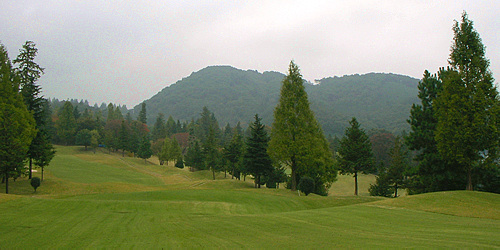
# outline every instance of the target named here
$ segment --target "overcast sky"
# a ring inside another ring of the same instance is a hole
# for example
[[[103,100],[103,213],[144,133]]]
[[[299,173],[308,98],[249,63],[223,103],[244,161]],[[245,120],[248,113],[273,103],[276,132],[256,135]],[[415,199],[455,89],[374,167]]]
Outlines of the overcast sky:
[[[249,1],[168,1],[158,0],[154,1],[48,0],[0,0],[0,42],[7,47],[11,61],[27,39],[34,41],[40,51],[36,60],[46,70],[39,82],[46,97],[87,99],[92,103],[112,102],[132,107],[151,97],[165,87],[203,68],[213,65],[229,65],[242,69],[285,72],[291,59],[298,64],[305,79],[312,81],[326,77],[375,72],[396,73],[421,79],[424,69],[434,72],[446,65],[453,36],[452,30],[453,20],[459,20],[464,9],[482,38],[494,77],[500,80],[500,1],[403,1],[399,0],[389,1],[273,1],[269,0]]]

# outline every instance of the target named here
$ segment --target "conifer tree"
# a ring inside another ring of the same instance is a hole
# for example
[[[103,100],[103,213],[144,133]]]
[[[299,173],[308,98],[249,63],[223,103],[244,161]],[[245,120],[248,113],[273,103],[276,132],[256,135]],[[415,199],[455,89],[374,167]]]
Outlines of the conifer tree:
[[[278,164],[282,164],[288,166],[291,170],[291,190],[297,191],[298,176],[309,176],[321,183],[315,183],[317,190],[324,190],[321,192],[326,192],[330,184],[335,180],[337,171],[334,169],[333,158],[323,133],[313,113],[310,108],[304,85],[304,81],[297,65],[292,61],[289,66],[288,73],[283,80],[281,90],[279,101],[274,111],[274,120],[271,132],[271,139],[269,143],[269,153],[272,159]]]
[[[40,86],[36,83],[45,70],[34,61],[38,51],[34,42],[30,41],[26,41],[18,56],[12,63],[19,65],[16,70],[20,80],[21,86],[21,91],[27,108],[32,113],[36,123],[37,132],[35,138],[33,139],[27,154],[29,167],[28,178],[31,179],[32,175],[32,164],[33,160],[40,160],[42,157],[48,163],[53,158],[48,155],[44,155],[45,153],[50,154],[54,152],[49,132],[47,130],[46,123],[48,112],[45,108],[47,100],[40,95],[41,91]]]
[[[233,134],[231,141],[226,145],[224,149],[223,154],[225,158],[229,163],[230,173],[231,171],[232,178],[236,177],[238,180],[240,175],[239,170],[240,170],[239,165],[241,161],[243,154],[243,140],[241,134],[240,134],[235,131]]]
[[[6,186],[6,193],[8,193],[8,184],[9,178],[19,176],[23,170],[24,166],[24,161],[30,145],[36,133],[35,126],[35,121],[25,104],[21,93],[19,93],[19,80],[14,71],[11,62],[8,57],[8,54],[4,46],[0,44],[0,176],[5,180]]]
[[[157,117],[156,121],[153,127],[152,133],[152,137],[153,141],[155,141],[159,139],[163,139],[167,136],[167,132],[165,123],[164,116],[162,113],[159,113]]]
[[[467,181],[466,190],[473,190],[472,176],[473,168],[482,162],[498,158],[498,150],[500,142],[500,103],[498,92],[493,83],[493,78],[489,66],[489,61],[485,56],[485,49],[478,32],[473,28],[473,23],[464,11],[460,24],[456,20],[453,29],[454,35],[449,62],[451,69],[443,76],[443,89],[437,99],[436,104],[436,115],[437,119],[436,134],[437,147],[442,156],[449,162],[453,163],[457,172],[464,171],[467,175],[463,177]]]
[[[151,144],[149,139],[148,136],[143,136],[138,150],[138,157],[144,159],[145,164],[146,162],[146,160],[150,158],[152,155]]]
[[[351,126],[346,129],[345,135],[340,142],[340,146],[338,150],[339,156],[338,160],[341,174],[352,174],[355,180],[355,190],[354,194],[358,196],[358,173],[362,173],[367,174],[373,172],[373,158],[370,141],[364,130],[360,128],[360,126],[355,117],[349,122]]]
[[[220,171],[220,167],[219,152],[217,146],[218,145],[217,140],[215,136],[215,130],[211,127],[210,126],[208,136],[204,144],[203,145],[203,151],[205,168],[207,168],[211,170],[213,175],[213,180],[215,180],[215,173],[219,171]]]
[[[271,174],[273,170],[272,162],[270,157],[267,151],[269,138],[265,130],[265,126],[261,122],[261,117],[260,119],[256,113],[255,117],[255,121],[249,126],[251,133],[250,137],[246,141],[246,149],[243,156],[245,160],[243,160],[245,167],[249,173],[253,175],[255,179],[255,187],[260,188],[261,184],[261,177],[267,175]]]

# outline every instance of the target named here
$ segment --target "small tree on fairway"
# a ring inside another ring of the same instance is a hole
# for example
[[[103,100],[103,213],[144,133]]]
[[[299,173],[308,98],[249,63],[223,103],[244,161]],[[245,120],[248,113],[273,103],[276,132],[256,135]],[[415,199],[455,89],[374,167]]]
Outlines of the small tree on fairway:
[[[184,168],[184,162],[181,154],[180,156],[178,156],[176,160],[175,167],[180,168],[180,169]]]
[[[219,156],[219,152],[217,148],[217,140],[215,137],[215,131],[211,126],[209,132],[207,139],[203,145],[203,152],[205,163],[206,168],[209,168],[212,172],[213,176],[213,180],[215,180],[215,173],[219,171],[220,171],[219,165],[220,163]]]
[[[76,136],[76,143],[77,145],[81,145],[85,147],[85,151],[87,151],[87,147],[91,145],[91,141],[92,137],[91,132],[87,129],[83,129],[78,132]]]
[[[313,179],[309,177],[305,176],[306,177],[302,177],[299,182],[298,189],[302,192],[307,196],[308,194],[313,192],[315,189],[315,184]]]
[[[40,178],[38,177],[33,177],[30,182],[31,186],[34,188],[34,192],[36,192],[36,189],[40,186],[41,182]]]
[[[246,151],[244,154],[244,164],[250,174],[251,173],[255,178],[255,187],[260,188],[261,182],[261,177],[269,174],[273,170],[272,166],[272,162],[270,157],[267,152],[269,138],[265,130],[265,126],[261,123],[261,119],[255,114],[255,120],[250,126],[251,136],[247,138],[246,145]]]
[[[144,160],[146,164],[146,159],[150,158],[152,155],[151,144],[148,137],[143,135],[141,143],[139,148],[138,155],[140,158],[144,159]]]
[[[339,158],[340,174],[352,174],[355,179],[355,195],[358,195],[358,173],[362,173],[366,174],[372,172],[373,164],[371,146],[370,140],[355,118],[353,117],[351,121],[349,122],[351,126],[346,129],[345,136],[342,138],[338,152],[340,156]]]

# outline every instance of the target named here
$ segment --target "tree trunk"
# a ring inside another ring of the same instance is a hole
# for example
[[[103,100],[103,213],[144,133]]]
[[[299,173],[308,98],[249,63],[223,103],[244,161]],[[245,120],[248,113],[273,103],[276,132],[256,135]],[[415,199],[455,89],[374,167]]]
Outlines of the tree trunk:
[[[215,180],[215,170],[212,166],[213,180]]]
[[[467,185],[466,190],[471,191],[473,191],[472,179],[471,176],[472,174],[471,167],[468,167],[467,172]]]
[[[5,178],[6,190],[6,194],[8,194],[8,181],[9,175],[8,177],[8,172],[5,173]]]
[[[33,178],[32,177],[32,159],[33,158],[29,157],[29,179]]]
[[[397,198],[398,197],[397,193],[398,189],[398,186],[399,185],[395,184],[395,194],[394,198]]]
[[[258,175],[257,180],[258,181],[257,186],[259,188],[261,188],[260,177],[260,175]]]
[[[41,167],[42,172],[41,173],[41,181],[43,181],[44,173],[44,167]]]
[[[292,156],[291,161],[292,161],[291,168],[292,172],[291,173],[291,191],[296,191],[297,189],[296,171],[296,167],[295,156]]]
[[[358,182],[357,178],[358,176],[357,172],[354,173],[355,183],[355,195],[358,196]]]

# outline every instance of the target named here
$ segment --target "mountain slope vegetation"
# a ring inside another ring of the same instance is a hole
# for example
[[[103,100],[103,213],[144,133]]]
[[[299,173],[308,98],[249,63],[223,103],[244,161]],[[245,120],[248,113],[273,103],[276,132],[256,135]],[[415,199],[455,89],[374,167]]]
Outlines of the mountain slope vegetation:
[[[270,125],[272,121],[273,110],[278,100],[283,74],[278,72],[267,72],[261,73],[251,70],[242,70],[227,66],[211,66],[193,73],[187,77],[165,88],[151,98],[145,101],[148,111],[148,124],[152,125],[158,113],[162,113],[175,119],[186,121],[196,119],[204,106],[213,111],[221,126],[227,123],[234,125],[239,121],[243,123],[249,123],[252,117],[257,113],[261,116],[264,124]],[[323,127],[326,134],[342,134],[351,117],[356,117],[367,129],[383,129],[397,133],[409,128],[406,122],[412,104],[417,102],[417,88],[418,80],[410,77],[393,74],[372,73],[363,75],[354,75],[339,77],[331,77],[318,80],[317,84],[305,83],[312,109]],[[138,114],[141,105],[134,107],[134,114]]]

